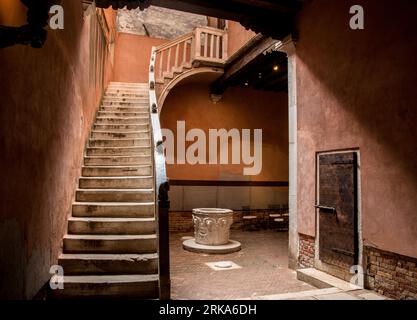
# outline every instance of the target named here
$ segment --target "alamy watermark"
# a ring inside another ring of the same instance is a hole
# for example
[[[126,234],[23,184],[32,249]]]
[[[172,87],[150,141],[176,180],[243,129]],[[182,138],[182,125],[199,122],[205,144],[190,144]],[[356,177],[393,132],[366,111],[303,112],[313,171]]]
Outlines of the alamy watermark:
[[[350,274],[354,274],[353,275],[350,279],[350,285],[352,288],[356,288],[357,286],[362,287],[363,287],[364,281],[364,271],[362,266],[358,265],[353,265],[350,269]]]
[[[350,20],[349,25],[352,30],[364,30],[365,26],[364,14],[364,10],[362,6],[358,5],[352,5],[349,12],[352,16]]]
[[[53,290],[63,290],[64,288],[64,270],[62,266],[58,265],[54,265],[50,267],[50,271],[49,271],[52,276],[49,282],[50,288]]]
[[[55,30],[60,29],[64,29],[64,10],[62,6],[60,5],[53,5],[50,9],[49,13],[52,15],[49,21],[49,25],[51,29]]]
[[[252,138],[252,129],[246,129],[209,129],[208,134],[201,129],[194,128],[187,131],[185,129],[186,121],[177,121],[176,138],[173,131],[169,129],[162,129],[162,134],[164,137],[164,145],[167,164],[191,164],[189,165],[204,164],[214,165],[219,164],[224,165],[228,164],[239,165],[243,163],[246,167],[243,170],[243,175],[258,175],[262,170],[262,129],[254,129]],[[186,146],[187,142],[192,142],[187,148]]]
[[[352,15],[349,22],[349,25],[352,30],[364,30],[364,8],[360,5],[352,5],[349,10],[349,13]],[[52,15],[49,21],[49,25],[52,30],[64,29],[64,8],[60,5],[52,5],[49,11],[49,14]]]

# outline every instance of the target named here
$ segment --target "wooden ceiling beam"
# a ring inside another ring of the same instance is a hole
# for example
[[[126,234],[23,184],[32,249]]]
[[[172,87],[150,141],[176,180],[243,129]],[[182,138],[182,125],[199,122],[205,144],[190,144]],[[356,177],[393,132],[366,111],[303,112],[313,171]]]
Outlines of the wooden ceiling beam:
[[[219,95],[223,93],[237,77],[241,76],[247,70],[248,66],[252,63],[269,48],[277,41],[271,38],[260,35],[258,35],[255,41],[250,42],[248,47],[246,47],[245,50],[240,50],[237,56],[231,57],[231,61],[226,66],[224,74],[216,81],[212,84],[211,90],[213,94]]]
[[[261,88],[269,86],[282,81],[287,81],[287,70],[283,71],[282,71],[277,74],[276,74],[272,72],[267,76],[260,79],[253,84],[254,89],[261,89]]]

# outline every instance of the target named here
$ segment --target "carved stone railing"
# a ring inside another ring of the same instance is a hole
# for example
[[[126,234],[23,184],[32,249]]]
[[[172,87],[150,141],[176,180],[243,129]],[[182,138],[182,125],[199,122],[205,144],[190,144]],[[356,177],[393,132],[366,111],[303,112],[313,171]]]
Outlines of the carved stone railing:
[[[180,37],[159,47],[155,49],[156,65],[155,63],[156,71],[156,78],[157,82],[163,82],[164,78],[173,77],[174,72],[182,72],[186,68],[191,68],[191,49],[193,37],[191,33]]]
[[[157,226],[159,266],[159,298],[163,300],[170,299],[170,273],[169,250],[169,237],[168,216],[170,204],[168,194],[169,188],[169,184],[166,172],[166,165],[163,144],[163,140],[157,105],[157,100],[155,90],[155,61],[156,55],[154,47],[152,51],[149,70],[149,97],[150,109],[151,131],[153,154],[153,160],[155,200],[155,215]]]
[[[227,31],[209,27],[199,27],[194,30],[194,44],[193,64],[199,63],[209,65],[222,66],[227,59],[227,52],[228,40]]]
[[[223,66],[227,58],[227,31],[208,27],[196,27],[193,32],[182,36],[174,40],[160,46],[155,49],[155,66],[156,82],[163,83],[166,78],[173,78],[175,73],[179,74],[186,70],[194,67],[207,66]]]

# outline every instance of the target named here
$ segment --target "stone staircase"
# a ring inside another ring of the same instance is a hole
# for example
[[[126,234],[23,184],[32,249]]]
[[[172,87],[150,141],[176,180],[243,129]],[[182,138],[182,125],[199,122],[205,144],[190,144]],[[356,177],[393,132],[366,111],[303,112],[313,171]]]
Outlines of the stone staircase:
[[[85,153],[84,164],[68,224],[68,233],[63,240],[63,252],[59,258],[59,264],[64,270],[64,290],[53,290],[53,297],[58,298],[76,298],[101,297],[151,299],[158,298],[159,286],[154,184],[152,157],[148,84],[111,83],[107,90],[94,123]],[[55,282],[60,279],[56,274],[50,281]]]

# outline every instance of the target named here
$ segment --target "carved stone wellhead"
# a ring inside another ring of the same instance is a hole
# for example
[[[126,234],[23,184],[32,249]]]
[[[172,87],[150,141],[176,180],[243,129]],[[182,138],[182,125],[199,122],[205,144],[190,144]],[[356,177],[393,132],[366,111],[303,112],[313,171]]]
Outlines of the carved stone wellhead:
[[[195,230],[195,239],[196,243],[204,245],[210,245],[214,246],[219,245],[224,245],[229,243],[230,232],[230,228],[233,222],[233,211],[226,209],[204,208],[198,209],[193,209],[193,219]]]

